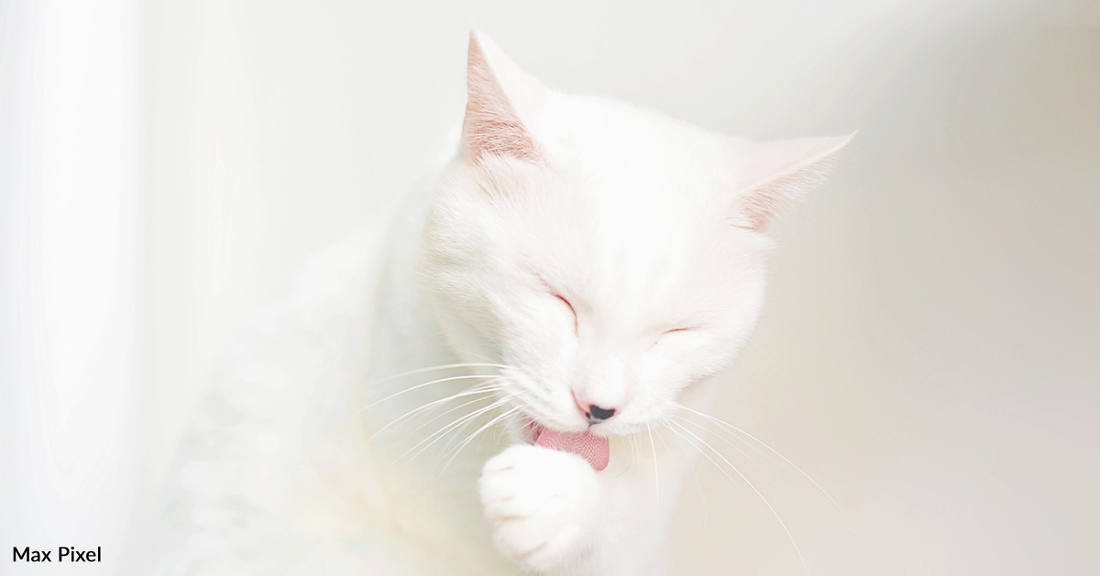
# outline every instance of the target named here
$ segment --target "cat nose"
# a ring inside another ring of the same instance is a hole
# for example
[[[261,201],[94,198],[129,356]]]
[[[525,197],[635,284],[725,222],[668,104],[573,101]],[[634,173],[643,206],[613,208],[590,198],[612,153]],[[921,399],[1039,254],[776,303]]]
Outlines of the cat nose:
[[[619,411],[615,408],[605,408],[592,403],[584,394],[573,391],[573,397],[576,405],[579,411],[588,421],[590,425],[594,425],[604,421],[614,416]]]
[[[589,405],[587,412],[585,414],[591,424],[595,424],[608,419],[615,415],[617,409],[613,408],[604,408],[594,405]]]

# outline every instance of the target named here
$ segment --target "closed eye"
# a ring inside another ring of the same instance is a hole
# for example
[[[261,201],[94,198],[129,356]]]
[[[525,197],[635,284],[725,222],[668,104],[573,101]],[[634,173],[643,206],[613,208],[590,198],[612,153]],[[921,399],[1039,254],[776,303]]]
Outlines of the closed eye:
[[[576,310],[570,301],[556,291],[545,279],[541,274],[534,272],[534,275],[550,295],[564,303],[569,310],[573,317],[574,323],[574,335],[578,334],[579,328],[579,320]]]
[[[696,326],[686,326],[667,330],[660,334],[654,341],[653,345],[655,346],[663,338],[672,334],[677,333],[685,333],[694,331],[699,328]]]
[[[575,335],[578,331],[579,327],[579,322],[578,317],[576,311],[571,303],[564,297],[559,294],[555,293],[550,293],[555,297],[566,305],[570,311],[573,317],[574,321],[574,329]]]

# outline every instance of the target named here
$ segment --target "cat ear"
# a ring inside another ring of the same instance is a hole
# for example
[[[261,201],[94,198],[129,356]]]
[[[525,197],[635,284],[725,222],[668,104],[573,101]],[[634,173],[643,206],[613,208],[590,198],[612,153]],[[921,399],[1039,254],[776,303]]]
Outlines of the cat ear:
[[[782,206],[801,197],[810,189],[823,181],[832,165],[832,157],[851,140],[855,133],[839,137],[807,138],[778,141],[762,144],[739,141],[730,142],[736,161],[734,162],[735,218],[739,226],[761,232]]]
[[[486,156],[503,156],[536,163],[541,157],[540,150],[521,119],[537,110],[545,94],[545,89],[538,81],[524,73],[490,40],[474,29],[470,34],[467,77],[468,98],[463,128],[463,146],[470,158],[476,163]]]

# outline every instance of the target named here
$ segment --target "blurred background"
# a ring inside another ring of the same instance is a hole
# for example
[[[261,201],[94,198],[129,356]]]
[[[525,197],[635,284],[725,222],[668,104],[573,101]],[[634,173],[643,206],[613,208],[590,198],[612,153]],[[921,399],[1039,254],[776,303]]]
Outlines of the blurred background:
[[[128,547],[141,545],[132,527],[149,512],[175,447],[208,386],[209,365],[256,310],[284,298],[307,256],[381,216],[435,164],[463,113],[465,49],[469,25],[480,27],[526,70],[558,90],[607,95],[653,108],[712,130],[762,139],[860,132],[828,184],[778,222],[768,305],[758,331],[723,392],[720,414],[786,455],[828,490],[847,516],[782,460],[765,458],[748,474],[786,522],[813,575],[911,575],[1100,574],[1100,307],[1100,1],[834,0],[631,2],[387,2],[256,0],[2,0],[0,15],[0,546],[103,546],[105,562],[78,569],[81,574],[111,574]],[[674,534],[674,574],[804,574],[798,556],[770,511],[703,460],[689,483]],[[75,573],[54,565],[29,568],[1,563],[0,573]]]

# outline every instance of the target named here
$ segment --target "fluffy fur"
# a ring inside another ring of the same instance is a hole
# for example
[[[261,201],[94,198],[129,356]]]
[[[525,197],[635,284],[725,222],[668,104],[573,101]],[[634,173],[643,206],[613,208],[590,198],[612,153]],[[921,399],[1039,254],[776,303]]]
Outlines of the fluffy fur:
[[[181,461],[172,553],[163,565],[164,573],[513,574],[525,571],[559,575],[635,575],[664,573],[664,531],[692,455],[692,435],[666,432],[678,411],[711,412],[715,375],[727,368],[750,335],[764,301],[765,259],[771,244],[762,231],[778,207],[796,198],[822,177],[829,159],[849,138],[804,139],[762,145],[718,135],[610,100],[558,94],[524,73],[483,36],[474,32],[469,45],[468,102],[459,150],[429,187],[410,195],[384,235],[368,229],[318,258],[293,300],[264,317],[231,362]],[[598,473],[579,456],[531,445],[531,426],[610,437],[611,465]],[[584,413],[587,405],[617,409],[614,417],[592,426]]]

